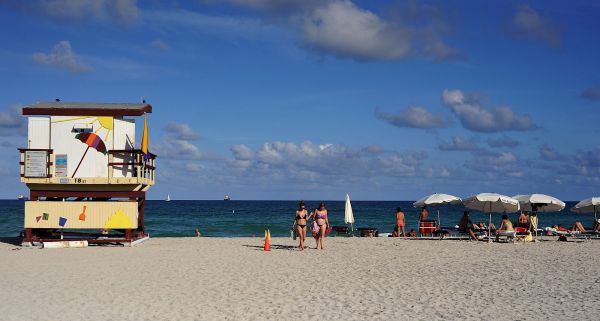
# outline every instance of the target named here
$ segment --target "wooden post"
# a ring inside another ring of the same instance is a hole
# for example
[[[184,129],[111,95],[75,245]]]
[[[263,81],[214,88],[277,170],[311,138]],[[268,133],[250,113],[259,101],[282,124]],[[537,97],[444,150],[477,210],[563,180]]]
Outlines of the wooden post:
[[[24,241],[27,242],[32,242],[33,240],[33,236],[32,229],[30,228],[26,228],[25,230],[25,234]]]

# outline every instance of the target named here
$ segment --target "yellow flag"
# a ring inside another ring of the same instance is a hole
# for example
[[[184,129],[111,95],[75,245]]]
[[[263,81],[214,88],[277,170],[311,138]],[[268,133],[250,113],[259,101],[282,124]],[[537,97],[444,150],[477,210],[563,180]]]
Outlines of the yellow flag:
[[[144,124],[142,137],[141,142],[141,150],[144,155],[147,155],[148,153],[148,132],[147,117],[145,113],[144,116]]]

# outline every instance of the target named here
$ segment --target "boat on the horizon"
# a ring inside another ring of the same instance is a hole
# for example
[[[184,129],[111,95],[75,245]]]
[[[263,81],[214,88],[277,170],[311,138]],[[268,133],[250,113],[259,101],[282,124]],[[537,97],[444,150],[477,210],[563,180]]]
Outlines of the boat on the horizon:
[[[23,195],[24,194],[18,194],[17,200],[22,201],[26,201],[30,199],[28,197]]]
[[[224,201],[230,201],[231,200],[229,196],[230,195],[225,195],[224,197]]]
[[[167,202],[171,201],[170,195],[168,194],[166,199],[164,200]]]

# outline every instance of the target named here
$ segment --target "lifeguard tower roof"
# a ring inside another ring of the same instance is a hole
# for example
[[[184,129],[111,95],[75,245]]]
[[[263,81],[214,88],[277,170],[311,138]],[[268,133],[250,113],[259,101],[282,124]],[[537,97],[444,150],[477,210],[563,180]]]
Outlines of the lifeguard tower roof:
[[[23,115],[39,115],[62,116],[81,116],[85,115],[104,116],[140,116],[146,113],[152,113],[152,105],[145,103],[136,104],[134,103],[90,103],[68,102],[59,102],[40,102],[23,108],[22,111]]]

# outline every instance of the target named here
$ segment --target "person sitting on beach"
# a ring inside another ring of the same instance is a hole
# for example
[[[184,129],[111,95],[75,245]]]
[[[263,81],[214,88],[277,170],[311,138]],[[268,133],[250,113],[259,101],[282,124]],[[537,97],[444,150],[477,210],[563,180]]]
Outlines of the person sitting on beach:
[[[398,231],[398,233],[399,235],[401,230],[401,234],[404,238],[406,236],[405,229],[405,215],[402,211],[400,207],[399,206],[396,210],[396,228]]]
[[[423,206],[420,213],[420,221],[426,221],[428,217],[428,213],[429,214],[426,207],[424,206]]]
[[[329,229],[328,212],[325,205],[322,201],[314,212],[313,217],[319,228],[319,232],[318,233],[319,237],[317,240],[317,249],[324,249],[324,241],[327,227]]]
[[[398,226],[395,226],[394,228],[391,236],[394,237],[399,237],[400,235],[398,228]]]
[[[462,232],[468,233],[471,239],[475,240],[479,240],[478,239],[472,230],[480,228],[477,225],[473,224],[470,218],[469,211],[464,211],[463,215],[458,224],[458,230]]]
[[[530,225],[530,221],[529,214],[527,211],[523,211],[519,216],[517,222],[517,227],[523,227],[529,229]]]
[[[408,237],[416,237],[416,233],[414,229],[411,229],[408,234]]]
[[[293,231],[296,227],[299,238],[299,243],[298,247],[300,251],[304,250],[304,245],[306,237],[306,229],[308,214],[306,208],[305,210],[305,205],[304,201],[300,201],[298,208],[296,211],[295,216],[292,227]]]
[[[509,219],[507,214],[503,214],[501,224],[499,228],[496,232],[496,242],[500,241],[499,240],[499,236],[504,233],[509,232],[514,232],[514,228],[512,223]]]
[[[196,237],[201,237],[202,235],[198,228],[195,229]]]
[[[583,233],[587,232],[580,221],[576,221],[572,227],[570,231],[571,232],[579,233]]]
[[[598,219],[594,221],[593,227],[593,231],[596,232],[600,232],[600,219]]]

